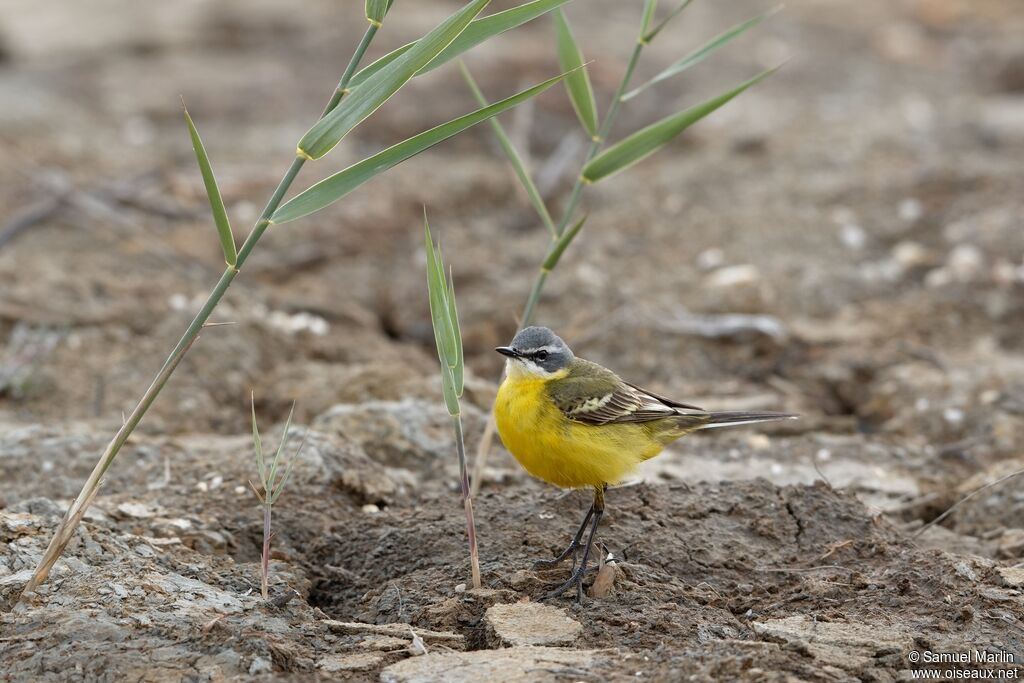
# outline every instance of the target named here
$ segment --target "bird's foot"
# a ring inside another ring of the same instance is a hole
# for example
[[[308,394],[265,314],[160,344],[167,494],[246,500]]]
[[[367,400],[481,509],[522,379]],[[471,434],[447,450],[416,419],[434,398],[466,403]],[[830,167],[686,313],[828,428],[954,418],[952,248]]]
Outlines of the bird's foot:
[[[551,569],[558,566],[572,555],[573,559],[573,566],[575,569],[576,560],[580,545],[574,542],[567,547],[560,555],[552,559],[535,561],[532,565],[533,571]]]
[[[544,595],[543,600],[553,599],[560,596],[570,589],[575,586],[576,590],[576,599],[578,603],[582,604],[584,595],[583,584],[586,574],[590,571],[585,565],[581,565],[573,571],[569,579],[557,588]]]

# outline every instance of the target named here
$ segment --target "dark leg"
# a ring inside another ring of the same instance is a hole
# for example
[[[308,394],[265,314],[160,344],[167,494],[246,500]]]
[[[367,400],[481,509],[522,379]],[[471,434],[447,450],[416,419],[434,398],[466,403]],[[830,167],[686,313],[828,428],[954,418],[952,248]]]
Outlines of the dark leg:
[[[575,584],[578,602],[582,602],[583,596],[583,581],[587,572],[587,566],[589,555],[604,508],[604,494],[605,486],[595,489],[594,501],[587,519],[592,516],[591,526],[586,543],[583,547],[583,554],[582,561],[578,567],[574,567],[574,571],[568,580],[559,587],[547,594],[545,598],[558,597]],[[578,546],[578,541],[586,524],[587,518],[573,542]]]
[[[581,545],[581,539],[595,511],[593,504],[588,510],[580,526],[573,539],[566,549],[558,556],[549,560],[538,560],[532,566],[533,570],[553,568],[565,560],[572,554],[574,557]]]

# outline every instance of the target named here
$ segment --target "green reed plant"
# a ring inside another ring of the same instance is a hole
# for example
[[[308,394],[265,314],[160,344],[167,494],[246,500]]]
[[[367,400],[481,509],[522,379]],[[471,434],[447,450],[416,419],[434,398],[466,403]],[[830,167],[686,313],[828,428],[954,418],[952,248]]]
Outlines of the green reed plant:
[[[267,463],[264,457],[263,447],[257,424],[254,398],[251,394],[252,438],[258,478],[260,483],[259,488],[250,480],[250,486],[259,500],[263,511],[263,540],[261,560],[261,593],[264,600],[268,599],[270,547],[272,536],[272,508],[282,493],[290,477],[294,463],[305,443],[305,438],[281,472],[281,458],[291,425],[295,406],[293,401],[279,445],[271,462]]]
[[[461,416],[460,400],[464,389],[464,362],[463,347],[451,271],[446,275],[440,247],[435,245],[431,235],[427,218],[424,212],[425,243],[427,258],[427,276],[428,294],[433,330],[441,368],[442,390],[448,412],[451,417],[459,465],[461,493],[465,512],[473,588],[481,588],[481,580],[473,508]]]
[[[499,143],[543,224],[549,228],[550,239],[526,300],[519,323],[519,329],[531,325],[547,279],[570,244],[581,232],[586,216],[573,221],[585,188],[604,180],[638,162],[662,148],[690,126],[776,71],[779,67],[767,70],[716,96],[661,119],[609,145],[609,137],[622,103],[693,66],[761,22],[772,13],[767,13],[734,26],[665,68],[649,81],[631,90],[629,86],[642,52],[693,0],[685,0],[671,10],[656,25],[657,0],[645,0],[635,44],[620,82],[607,107],[603,120],[599,120],[593,89],[586,71],[583,53],[561,8],[554,10],[556,53],[563,70],[574,69],[565,79],[566,90],[581,125],[591,141],[583,162],[558,221],[554,222],[519,154],[496,117],[490,123]],[[473,479],[473,493],[478,492],[487,458],[494,438],[493,411],[478,447]],[[488,102],[466,67],[462,65],[463,76],[478,102],[483,106]]]
[[[194,124],[186,113],[186,120],[209,199],[227,267],[149,386],[100,457],[87,480],[66,513],[22,594],[30,592],[46,579],[52,567],[68,544],[115,458],[201,332],[212,313],[267,229],[326,207],[384,171],[470,127],[539,94],[559,80],[560,76],[412,137],[367,158],[302,191],[288,202],[281,203],[306,162],[320,159],[358,125],[413,78],[452,60],[476,45],[560,7],[569,0],[533,0],[487,16],[479,17],[489,0],[471,0],[421,38],[392,51],[360,70],[359,65],[393,5],[390,0],[366,0],[364,10],[369,24],[320,117],[296,145],[296,155],[245,240],[237,247],[209,160]]]

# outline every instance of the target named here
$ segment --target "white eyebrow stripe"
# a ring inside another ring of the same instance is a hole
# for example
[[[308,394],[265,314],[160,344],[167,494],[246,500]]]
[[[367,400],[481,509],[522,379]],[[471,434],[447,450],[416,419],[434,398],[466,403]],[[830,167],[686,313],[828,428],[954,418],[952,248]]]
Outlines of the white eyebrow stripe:
[[[537,352],[544,351],[550,353],[560,350],[560,347],[555,346],[551,345],[547,345],[533,349],[529,349],[523,352],[529,354],[539,353]]]

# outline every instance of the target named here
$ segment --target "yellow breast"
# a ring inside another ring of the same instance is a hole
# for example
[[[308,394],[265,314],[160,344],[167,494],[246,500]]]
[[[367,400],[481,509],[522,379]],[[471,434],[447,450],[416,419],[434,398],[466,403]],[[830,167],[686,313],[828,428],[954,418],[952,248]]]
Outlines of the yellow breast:
[[[545,389],[546,382],[558,380],[559,374],[549,379],[533,377],[522,373],[515,373],[508,376],[500,387],[495,406],[496,426],[504,445],[531,475],[563,488],[575,488],[617,483],[628,477],[640,462],[658,453],[662,447],[642,426],[634,424],[594,426],[572,421],[565,417],[549,398]]]

